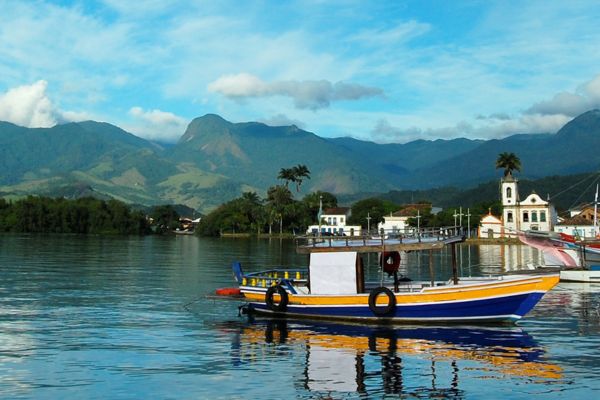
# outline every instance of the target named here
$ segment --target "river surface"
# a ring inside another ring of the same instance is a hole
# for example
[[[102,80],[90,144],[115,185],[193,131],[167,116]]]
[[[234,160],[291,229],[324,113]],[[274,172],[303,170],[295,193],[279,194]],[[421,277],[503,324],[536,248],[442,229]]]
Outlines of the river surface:
[[[0,398],[64,399],[69,398],[106,399],[275,399],[430,398],[515,399],[548,398],[591,399],[600,396],[600,285],[562,284],[546,295],[540,304],[515,327],[429,326],[409,326],[392,329],[352,325],[266,320],[251,321],[238,315],[238,303],[207,298],[218,287],[233,286],[230,263],[237,259],[249,271],[279,266],[292,267],[306,264],[306,256],[296,254],[290,241],[245,239],[208,239],[192,237],[113,237],[52,235],[0,235]],[[458,252],[461,274],[474,276],[492,274],[541,262],[540,254],[525,246],[461,245]],[[412,253],[403,258],[402,272],[410,276],[427,279],[417,266],[428,265],[427,257]],[[448,279],[451,271],[448,252],[435,253],[435,278]],[[368,276],[377,276],[377,266],[367,267]]]

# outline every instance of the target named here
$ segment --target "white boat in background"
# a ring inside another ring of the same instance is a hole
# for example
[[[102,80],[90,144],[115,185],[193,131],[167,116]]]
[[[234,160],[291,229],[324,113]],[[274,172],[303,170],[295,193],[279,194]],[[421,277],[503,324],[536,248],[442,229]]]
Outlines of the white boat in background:
[[[561,281],[572,282],[600,282],[600,240],[597,217],[598,191],[598,186],[596,190],[594,209],[594,236],[590,237],[579,237],[564,233],[532,231],[519,232],[518,236],[522,243],[529,245],[543,252],[546,266],[555,267],[560,267],[560,277]]]

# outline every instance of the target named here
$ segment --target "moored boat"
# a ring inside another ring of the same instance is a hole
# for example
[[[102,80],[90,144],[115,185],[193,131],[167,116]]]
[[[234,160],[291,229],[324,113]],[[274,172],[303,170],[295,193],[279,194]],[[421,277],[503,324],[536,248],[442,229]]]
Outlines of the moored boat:
[[[519,238],[521,242],[542,251],[546,266],[558,267],[561,281],[572,282],[600,282],[600,240],[593,238],[579,238],[563,233],[531,231],[519,232]]]
[[[297,252],[310,255],[308,268],[301,270],[271,270],[244,274],[239,263],[234,263],[234,272],[240,285],[240,291],[248,303],[244,309],[249,313],[298,318],[324,319],[383,323],[411,322],[428,323],[488,322],[513,323],[519,320],[536,305],[543,295],[559,282],[558,273],[514,275],[491,277],[459,277],[456,268],[455,245],[465,239],[458,228],[447,229],[421,230],[410,236],[380,234],[375,236],[347,237],[304,237],[298,239]],[[397,275],[401,251],[429,251],[430,261],[430,281],[414,281]],[[453,278],[447,281],[435,281],[432,252],[443,248],[451,245],[453,257]],[[379,253],[381,277],[377,282],[366,282],[362,253]]]

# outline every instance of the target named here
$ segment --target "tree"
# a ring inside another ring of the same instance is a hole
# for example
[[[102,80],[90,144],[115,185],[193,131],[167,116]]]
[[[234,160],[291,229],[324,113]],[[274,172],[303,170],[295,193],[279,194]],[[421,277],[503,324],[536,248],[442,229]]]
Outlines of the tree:
[[[295,178],[296,174],[293,168],[281,168],[279,173],[278,175],[278,179],[281,179],[285,181],[285,185],[286,189],[288,187],[290,182],[295,182]]]
[[[304,179],[310,179],[310,172],[306,165],[298,164],[298,165],[292,168],[293,176],[293,180],[296,184],[296,187],[298,193],[300,189],[300,187]]]
[[[164,233],[176,229],[179,225],[179,215],[176,211],[172,205],[162,205],[160,206],[155,206],[152,210],[151,215],[150,215],[154,222],[153,223],[156,227],[156,233]]]
[[[397,210],[398,206],[393,203],[377,198],[369,198],[356,202],[352,207],[352,214],[348,222],[351,224],[361,225],[363,227],[367,227],[369,224],[371,229],[375,228],[379,222],[383,222],[383,217],[388,214]],[[367,217],[371,217],[370,222],[367,221]]]
[[[269,188],[267,192],[267,199],[270,210],[269,215],[270,213],[271,219],[274,215],[279,219],[280,229],[280,234],[282,233],[283,227],[283,218],[287,215],[286,211],[289,210],[289,206],[294,202],[292,194],[288,188],[283,186],[276,185]]]
[[[321,202],[322,201],[323,210],[330,208],[334,208],[338,206],[337,198],[331,193],[322,191],[318,191],[307,194],[301,201],[303,207],[302,224],[307,227],[312,224],[318,223],[318,220],[317,216]]]
[[[504,170],[504,178],[511,174],[513,170],[521,172],[521,164],[520,160],[515,153],[504,152],[499,154],[498,158],[496,161],[496,169],[503,168]]]

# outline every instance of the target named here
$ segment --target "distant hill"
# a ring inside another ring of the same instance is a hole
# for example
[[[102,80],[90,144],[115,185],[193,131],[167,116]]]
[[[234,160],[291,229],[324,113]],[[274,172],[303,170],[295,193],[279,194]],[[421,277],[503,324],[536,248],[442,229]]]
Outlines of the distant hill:
[[[497,182],[500,172],[493,168],[499,152],[514,152],[520,157],[523,169],[521,176],[523,181],[554,175],[568,175],[600,170],[600,110],[591,110],[574,119],[555,134],[520,134],[497,140],[419,140],[404,144],[381,144],[349,138],[323,138],[294,126],[273,127],[257,122],[233,123],[213,114],[193,119],[175,146],[162,146],[137,137],[111,124],[91,121],[58,125],[51,128],[26,128],[0,121],[0,194],[18,196],[34,193],[69,197],[90,194],[104,198],[113,197],[127,202],[146,205],[165,203],[185,204],[200,211],[206,211],[251,189],[264,196],[267,188],[277,183],[278,170],[300,164],[308,165],[312,177],[303,184],[300,196],[312,190],[326,190],[350,199],[361,193],[412,193],[401,191],[426,189],[431,197],[476,187],[483,182]],[[476,197],[486,192],[480,187],[471,194]]]

